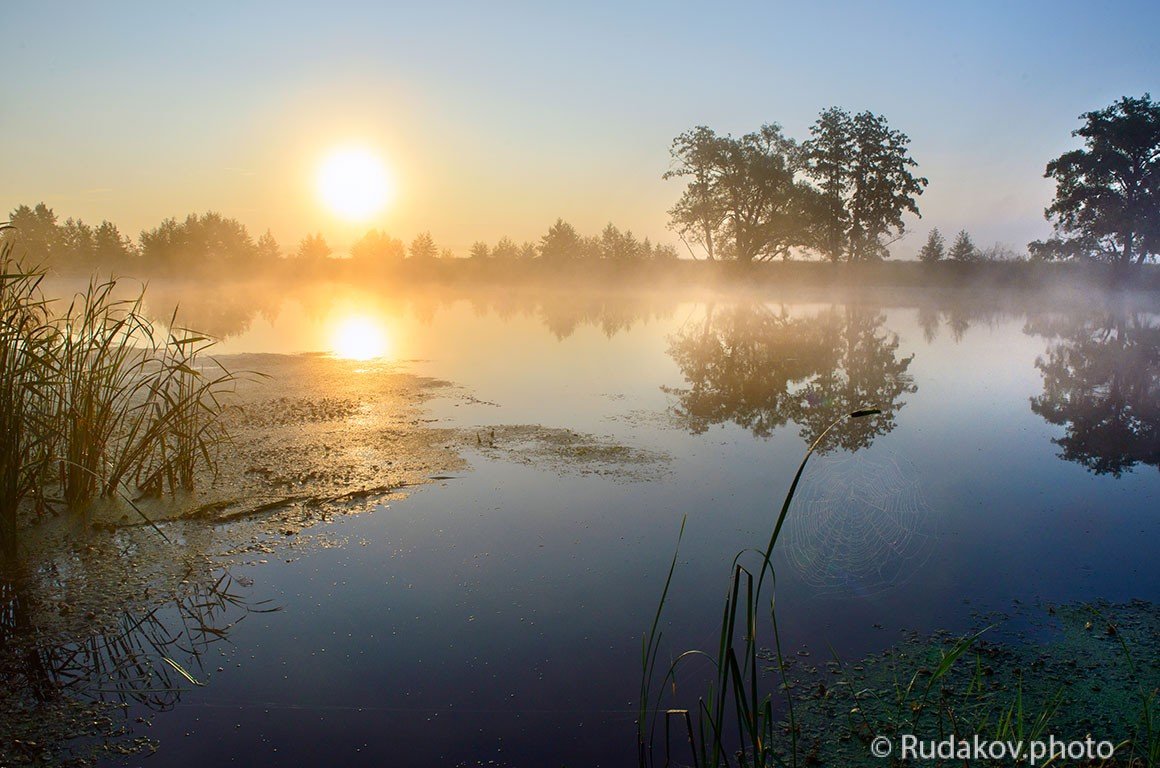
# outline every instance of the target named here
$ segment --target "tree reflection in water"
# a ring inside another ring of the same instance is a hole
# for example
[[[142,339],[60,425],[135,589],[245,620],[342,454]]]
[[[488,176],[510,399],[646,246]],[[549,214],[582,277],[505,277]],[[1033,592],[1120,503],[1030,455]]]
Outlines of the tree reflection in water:
[[[880,408],[881,415],[845,421],[827,435],[818,451],[825,452],[838,448],[853,452],[894,429],[896,412],[906,403],[900,398],[917,390],[908,371],[913,356],[900,357],[898,336],[883,330],[885,316],[877,310],[856,305],[830,309],[809,317],[793,317],[764,303],[748,302],[719,307],[710,305],[703,320],[679,330],[670,340],[669,352],[685,377],[688,386],[664,388],[678,399],[673,409],[680,423],[694,433],[704,433],[710,426],[732,422],[750,430],[758,437],[767,437],[790,421],[800,425],[802,438],[810,444],[840,415],[865,407]]]
[[[1142,312],[1105,311],[1080,317],[1042,318],[1029,321],[1026,331],[1053,339],[1045,355],[1035,361],[1043,377],[1043,392],[1030,400],[1032,411],[1051,423],[1065,427],[1064,436],[1052,439],[1061,449],[1060,458],[1081,464],[1095,474],[1110,474],[1116,477],[1140,463],[1160,467],[1160,324],[1155,315]]]

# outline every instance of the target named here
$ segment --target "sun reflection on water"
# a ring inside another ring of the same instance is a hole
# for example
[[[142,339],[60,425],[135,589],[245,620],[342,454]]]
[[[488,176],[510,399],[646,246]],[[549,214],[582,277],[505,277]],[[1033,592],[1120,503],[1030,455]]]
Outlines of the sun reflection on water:
[[[348,316],[335,325],[331,338],[331,348],[335,357],[352,360],[369,360],[385,356],[388,351],[388,339],[384,328],[380,322],[368,316]]]

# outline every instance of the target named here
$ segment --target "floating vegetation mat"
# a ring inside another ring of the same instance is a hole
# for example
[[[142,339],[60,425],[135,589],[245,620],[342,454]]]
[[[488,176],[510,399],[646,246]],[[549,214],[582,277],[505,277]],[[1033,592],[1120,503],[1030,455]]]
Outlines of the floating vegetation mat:
[[[1157,707],[1160,684],[1160,608],[1146,601],[1118,603],[1018,606],[1011,613],[986,617],[984,625],[966,639],[943,631],[927,637],[912,632],[882,653],[853,661],[802,653],[789,659],[788,685],[794,696],[794,716],[799,735],[799,764],[833,766],[880,766],[901,764],[872,755],[872,740],[884,736],[897,744],[904,733],[930,742],[952,737],[983,740],[1041,739],[1110,741],[1117,746],[1114,761],[1091,765],[1154,766],[1160,737]],[[935,761],[923,765],[964,765],[963,760]],[[788,760],[788,733],[782,751]]]
[[[486,457],[535,467],[560,474],[597,475],[620,481],[647,481],[663,477],[669,469],[670,456],[666,453],[622,444],[612,439],[562,428],[553,428],[537,425],[504,425],[459,431],[459,442],[466,449],[476,451]]]

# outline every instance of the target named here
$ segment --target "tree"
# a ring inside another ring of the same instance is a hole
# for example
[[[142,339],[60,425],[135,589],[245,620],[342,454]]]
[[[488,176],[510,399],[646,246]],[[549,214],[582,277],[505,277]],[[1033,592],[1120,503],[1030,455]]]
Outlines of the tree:
[[[189,221],[194,222],[196,238],[202,246],[204,258],[224,262],[244,262],[252,259],[256,253],[255,243],[244,225],[235,219],[225,217],[216,212],[209,211],[199,219],[195,216],[190,217]]]
[[[54,211],[42,202],[31,208],[26,205],[20,205],[9,214],[9,221],[17,233],[18,241],[34,262],[47,261],[58,255],[61,245],[60,233],[57,224],[57,217]]]
[[[837,107],[824,111],[811,129],[811,139],[804,144],[809,174],[821,189],[818,249],[831,260],[870,261],[887,257],[887,245],[902,236],[905,230],[903,215],[908,212],[920,216],[916,200],[928,183],[927,179],[914,176],[910,170],[918,165],[908,153],[909,137],[889,127],[884,117],[865,111],[852,117]]]
[[[968,234],[965,230],[961,230],[958,234],[949,251],[948,256],[950,260],[958,262],[973,262],[979,260],[979,252]]]
[[[492,251],[492,257],[497,260],[502,261],[513,261],[519,257],[519,248],[509,237],[503,236],[497,243]]]
[[[919,252],[918,256],[921,262],[932,263],[943,260],[946,256],[944,239],[937,227],[931,230],[926,243]]]
[[[186,245],[187,235],[185,228],[173,218],[165,218],[156,228],[141,231],[138,241],[144,267],[149,270],[171,268],[182,263],[185,258],[187,249]]]
[[[94,231],[94,254],[97,264],[108,267],[117,267],[124,266],[131,262],[137,255],[132,242],[120,232],[116,225],[104,219]]]
[[[351,247],[351,256],[357,261],[366,265],[381,266],[402,261],[406,254],[406,249],[402,241],[389,235],[379,229],[370,229],[357,241]]]
[[[71,217],[58,227],[58,242],[59,248],[54,260],[58,266],[73,269],[78,269],[93,266],[95,261],[95,240],[93,228],[82,221]]]
[[[847,250],[847,240],[850,223],[846,201],[850,184],[849,171],[855,150],[852,119],[847,112],[835,107],[823,111],[811,129],[811,138],[804,146],[810,176],[820,188],[820,197],[817,246],[821,253],[834,262],[840,261]]]
[[[189,271],[193,269],[212,272],[252,264],[257,256],[257,247],[243,224],[236,220],[211,211],[203,215],[189,214],[182,223],[170,218],[165,220],[156,228],[142,232],[139,239],[141,256],[148,268],[177,271]]]
[[[717,136],[708,128],[700,127],[675,138],[671,152],[677,164],[664,178],[689,178],[689,184],[675,207],[670,211],[671,225],[684,239],[700,245],[710,259],[729,257],[745,263],[788,257],[792,249],[809,243],[816,192],[797,176],[803,170],[802,155],[794,141],[784,136],[775,123],[738,138]]]
[[[474,260],[487,261],[491,256],[490,249],[486,242],[481,241],[477,241],[472,244],[469,253],[469,257]]]
[[[728,213],[727,230],[731,237],[731,249],[733,257],[742,262],[764,261],[775,258],[788,258],[791,249],[809,244],[811,217],[816,207],[814,190],[796,177],[804,168],[802,155],[796,143],[783,135],[778,125],[771,124],[727,144],[724,186]]]
[[[1011,262],[1026,261],[1026,255],[1018,252],[1008,245],[997,242],[986,248],[979,251],[979,259],[983,261],[996,262]]]
[[[607,260],[619,260],[622,255],[622,232],[610,222],[606,226],[601,233],[598,246],[600,258]]]
[[[669,150],[675,166],[663,175],[663,179],[688,178],[688,185],[675,207],[670,210],[671,226],[686,243],[690,242],[702,246],[709,261],[716,260],[718,235],[726,217],[725,207],[721,199],[717,177],[721,159],[723,140],[707,127],[698,126],[675,138]]]
[[[561,219],[557,219],[556,223],[550,227],[548,231],[541,239],[540,254],[545,261],[554,263],[574,260],[581,256],[584,244],[574,227]]]
[[[599,258],[612,261],[631,261],[640,259],[644,253],[642,243],[638,242],[631,231],[622,232],[610,222],[602,231],[597,247]]]
[[[410,246],[409,253],[411,259],[419,261],[433,261],[438,255],[438,249],[430,233],[424,232],[415,237]]]
[[[1057,180],[1055,200],[1045,211],[1045,217],[1054,223],[1055,236],[1046,242],[1035,241],[1028,246],[1035,258],[1067,258],[1084,257],[1121,265],[1140,264],[1160,254],[1160,108],[1147,93],[1141,98],[1124,97],[1105,109],[1081,114],[1085,124],[1071,134],[1084,139],[1084,147],[1064,154],[1048,163],[1044,177]]]
[[[281,251],[280,247],[268,228],[265,233],[258,238],[256,245],[256,255],[260,261],[266,264],[270,264],[275,262],[281,258]]]
[[[331,254],[331,249],[320,232],[312,235],[308,235],[301,240],[296,251],[296,257],[301,260],[312,262],[320,262],[326,258]]]

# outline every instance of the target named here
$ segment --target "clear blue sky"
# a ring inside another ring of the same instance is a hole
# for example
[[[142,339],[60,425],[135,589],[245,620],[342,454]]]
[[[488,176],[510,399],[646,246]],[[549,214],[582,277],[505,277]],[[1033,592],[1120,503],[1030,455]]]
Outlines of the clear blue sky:
[[[398,181],[398,202],[371,223],[406,238],[429,229],[439,243],[464,252],[475,239],[537,239],[559,215],[589,233],[609,222],[667,241],[666,212],[681,192],[676,182],[662,182],[672,137],[698,123],[737,134],[777,121],[792,135],[803,138],[819,110],[833,105],[879,113],[911,137],[913,154],[930,183],[912,234],[895,252],[913,253],[931,225],[949,235],[965,226],[983,246],[997,240],[1019,246],[1050,231],[1041,214],[1053,191],[1042,175],[1045,162],[1072,146],[1078,115],[1126,95],[1160,94],[1160,2],[782,3],[397,3],[10,4],[4,11],[5,73],[0,83],[0,208],[43,200],[65,216],[114,220],[130,235],[167,217],[211,209],[242,219],[255,233],[269,228],[287,246],[309,231],[322,230],[339,247],[369,226],[342,223],[316,202],[313,180],[319,158],[332,146],[354,140],[382,151]]]

